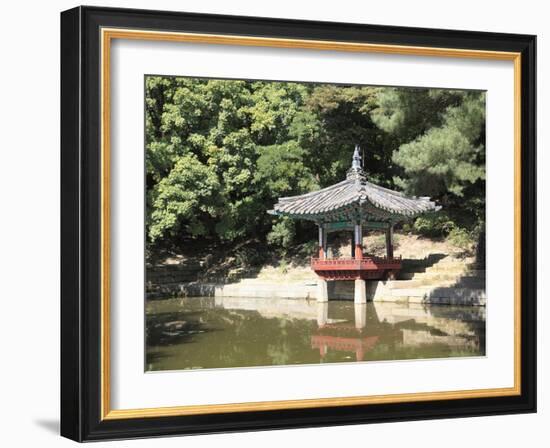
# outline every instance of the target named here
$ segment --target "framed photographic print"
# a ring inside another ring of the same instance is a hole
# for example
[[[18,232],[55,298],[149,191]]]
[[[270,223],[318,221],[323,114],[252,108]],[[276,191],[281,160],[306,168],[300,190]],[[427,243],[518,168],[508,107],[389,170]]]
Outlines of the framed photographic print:
[[[61,13],[62,329],[61,434],[77,441],[532,412],[536,411],[535,36],[88,7],[80,7]]]

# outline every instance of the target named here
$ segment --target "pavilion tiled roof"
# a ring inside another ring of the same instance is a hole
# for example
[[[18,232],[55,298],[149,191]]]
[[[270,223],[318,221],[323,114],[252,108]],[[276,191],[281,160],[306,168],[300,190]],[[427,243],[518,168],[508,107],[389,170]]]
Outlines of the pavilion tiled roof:
[[[429,197],[408,197],[401,193],[374,184],[366,180],[365,174],[355,159],[359,158],[357,148],[353,165],[344,181],[320,190],[296,196],[279,198],[271,213],[278,215],[283,215],[312,220],[322,220],[340,215],[347,215],[360,214],[368,219],[387,221],[398,221],[415,217],[427,212],[436,211],[440,209]]]

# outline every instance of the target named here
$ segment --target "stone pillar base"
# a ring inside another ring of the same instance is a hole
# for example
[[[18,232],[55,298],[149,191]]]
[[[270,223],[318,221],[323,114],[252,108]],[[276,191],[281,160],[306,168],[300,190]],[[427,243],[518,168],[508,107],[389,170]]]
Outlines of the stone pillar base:
[[[326,302],[318,302],[317,307],[317,323],[320,328],[322,328],[327,325],[328,319],[328,301],[324,301]]]
[[[365,328],[366,327],[367,313],[367,304],[359,303],[355,303],[354,307],[355,315],[355,325],[356,329],[361,330]]]
[[[317,281],[317,302],[328,302],[328,290],[327,281],[323,279],[319,278]]]
[[[367,302],[366,284],[365,280],[360,279],[356,279],[355,281],[354,296],[354,303],[357,304],[366,304]]]

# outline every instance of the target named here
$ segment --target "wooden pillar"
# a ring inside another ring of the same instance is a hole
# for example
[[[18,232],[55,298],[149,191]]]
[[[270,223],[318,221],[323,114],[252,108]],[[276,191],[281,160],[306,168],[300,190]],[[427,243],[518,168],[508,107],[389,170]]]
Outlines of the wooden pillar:
[[[362,227],[360,223],[356,224],[355,223],[354,232],[354,245],[355,249],[354,254],[354,258],[358,260],[363,258],[362,243]]]
[[[387,258],[392,260],[393,256],[393,225],[390,225],[386,231],[386,246]]]
[[[325,259],[328,258],[328,232],[326,226],[324,226],[323,235],[323,245],[324,257]]]
[[[319,224],[318,227],[319,233],[318,237],[319,253],[319,259],[325,259],[326,257],[326,231],[323,224]]]

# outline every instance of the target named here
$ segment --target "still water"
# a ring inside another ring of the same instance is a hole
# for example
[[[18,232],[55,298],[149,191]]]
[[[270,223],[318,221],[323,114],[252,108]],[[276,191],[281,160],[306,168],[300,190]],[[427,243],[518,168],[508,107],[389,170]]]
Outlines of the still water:
[[[369,303],[361,306],[348,301],[332,301],[323,304],[315,301],[255,298],[180,298],[149,301],[146,306],[146,371],[285,365],[476,356],[485,356],[485,307],[459,307],[440,305],[412,305],[389,303]]]

